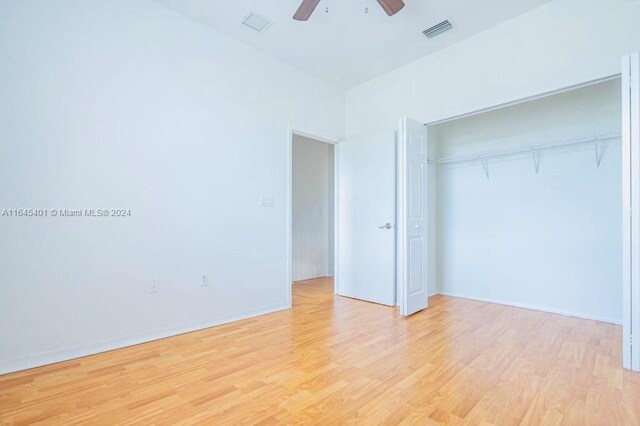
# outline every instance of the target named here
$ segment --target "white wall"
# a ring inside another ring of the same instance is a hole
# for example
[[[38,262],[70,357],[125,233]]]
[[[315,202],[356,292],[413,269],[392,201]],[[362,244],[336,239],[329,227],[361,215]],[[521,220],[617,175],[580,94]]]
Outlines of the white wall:
[[[425,122],[432,122],[549,92],[618,74],[623,54],[640,50],[640,2],[632,0],[556,0],[421,59],[347,91],[346,100],[346,132],[348,138],[397,128],[399,116],[406,116]],[[433,280],[430,275],[430,293],[438,291]]]
[[[333,161],[334,149],[333,145],[294,135],[293,140],[292,195],[292,275],[294,281],[302,280],[333,275]]]
[[[445,294],[529,307],[619,323],[622,319],[622,231],[621,152],[619,138],[603,145],[602,163],[597,168],[594,145],[541,155],[537,175],[532,157],[527,155],[489,163],[489,180],[478,161],[439,166],[438,269],[440,289]],[[465,154],[509,147],[524,146],[552,140],[620,129],[621,121],[620,84],[617,80],[516,106],[442,124],[431,129],[431,142],[437,142],[440,156]]]
[[[288,126],[329,139],[341,139],[344,126],[344,92],[148,0],[0,1],[0,191],[0,208],[131,208],[131,218],[0,218],[0,373],[25,368],[288,307],[287,254],[287,174]],[[274,196],[275,207],[259,207],[260,195]],[[160,279],[160,293],[149,294],[151,279]],[[201,273],[210,273],[209,287],[199,286]]]
[[[398,117],[405,115],[424,122],[431,122],[597,79],[619,73],[622,55],[640,50],[640,2],[633,0],[556,0],[529,12],[348,91],[347,96],[347,136],[351,137],[361,134],[397,128]]]

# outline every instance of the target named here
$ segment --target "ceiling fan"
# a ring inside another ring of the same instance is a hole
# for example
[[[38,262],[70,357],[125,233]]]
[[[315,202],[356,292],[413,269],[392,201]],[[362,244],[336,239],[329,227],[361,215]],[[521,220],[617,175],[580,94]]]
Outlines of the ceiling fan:
[[[303,0],[301,4],[296,12],[292,18],[299,21],[307,21],[312,14],[316,8],[320,1],[321,0]],[[401,10],[405,5],[404,0],[377,0],[380,5],[384,10],[388,16],[392,16]]]

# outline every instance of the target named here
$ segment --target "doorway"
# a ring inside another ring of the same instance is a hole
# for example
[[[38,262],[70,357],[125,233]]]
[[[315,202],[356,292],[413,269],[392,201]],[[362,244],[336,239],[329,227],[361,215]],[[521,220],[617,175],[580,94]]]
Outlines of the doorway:
[[[333,279],[335,268],[335,151],[333,142],[294,131],[291,135],[290,164],[290,263],[291,285],[301,284],[323,286],[330,286],[333,292]]]

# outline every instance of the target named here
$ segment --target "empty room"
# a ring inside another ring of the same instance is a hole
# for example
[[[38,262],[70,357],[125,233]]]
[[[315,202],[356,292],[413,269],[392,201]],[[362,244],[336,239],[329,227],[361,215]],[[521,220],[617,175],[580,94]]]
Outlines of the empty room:
[[[1,0],[0,5],[0,425],[254,425],[303,424],[428,425],[640,425],[640,1],[629,0]]]

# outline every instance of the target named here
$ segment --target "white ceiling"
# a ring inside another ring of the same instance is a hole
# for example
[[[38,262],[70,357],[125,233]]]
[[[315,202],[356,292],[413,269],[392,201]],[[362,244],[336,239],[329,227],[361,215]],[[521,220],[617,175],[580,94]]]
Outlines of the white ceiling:
[[[309,21],[305,22],[293,21],[292,16],[301,1],[294,0],[156,0],[161,4],[252,46],[296,67],[346,88],[357,85],[459,41],[546,3],[551,0],[405,0],[406,7],[393,17],[388,17],[375,0],[322,0]],[[241,24],[242,19],[253,11],[274,22],[273,26],[261,34]],[[444,19],[452,20],[455,29],[429,40],[420,32]],[[363,10],[368,6],[369,11],[366,15]],[[324,13],[327,6],[330,13]]]

